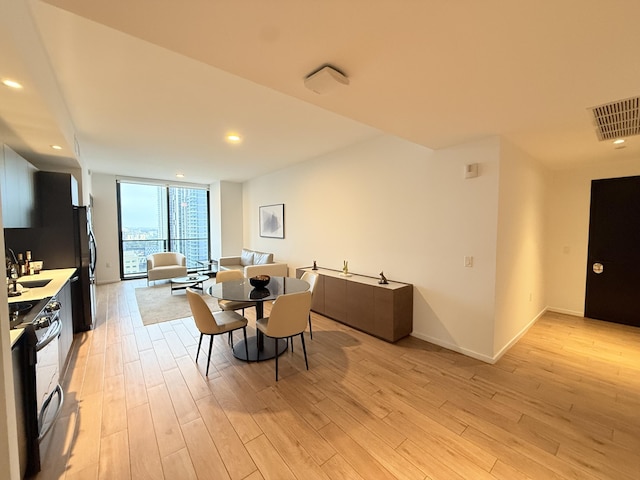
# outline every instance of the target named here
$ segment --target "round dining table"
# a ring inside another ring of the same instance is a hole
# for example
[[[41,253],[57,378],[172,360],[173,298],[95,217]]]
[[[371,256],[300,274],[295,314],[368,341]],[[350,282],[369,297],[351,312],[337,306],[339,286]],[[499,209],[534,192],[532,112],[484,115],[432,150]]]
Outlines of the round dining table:
[[[248,278],[227,281],[214,284],[206,289],[208,294],[218,299],[245,302],[256,302],[256,319],[263,318],[264,314],[264,302],[275,300],[279,295],[303,292],[309,290],[310,286],[306,281],[290,277],[271,277],[269,283],[263,288],[256,288],[251,285]],[[275,347],[275,342],[264,342],[264,335],[257,329],[257,335],[247,338],[249,358],[247,358],[243,339],[234,346],[233,353],[236,358],[247,361],[261,361],[270,359],[283,353],[287,347],[286,340],[280,339]]]

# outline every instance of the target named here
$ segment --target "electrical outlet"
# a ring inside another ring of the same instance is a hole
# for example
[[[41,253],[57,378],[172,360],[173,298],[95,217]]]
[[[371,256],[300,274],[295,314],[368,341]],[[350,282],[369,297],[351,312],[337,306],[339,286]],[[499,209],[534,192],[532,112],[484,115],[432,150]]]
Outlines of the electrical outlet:
[[[465,256],[464,259],[464,266],[467,267],[473,267],[473,256]]]

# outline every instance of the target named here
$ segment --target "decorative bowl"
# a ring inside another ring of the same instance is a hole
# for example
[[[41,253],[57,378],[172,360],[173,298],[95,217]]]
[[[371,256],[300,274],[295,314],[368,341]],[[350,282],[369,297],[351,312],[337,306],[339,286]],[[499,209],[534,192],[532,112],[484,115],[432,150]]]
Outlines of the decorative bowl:
[[[256,288],[263,288],[268,284],[270,280],[270,276],[266,275],[259,275],[249,278],[249,281],[252,286]]]

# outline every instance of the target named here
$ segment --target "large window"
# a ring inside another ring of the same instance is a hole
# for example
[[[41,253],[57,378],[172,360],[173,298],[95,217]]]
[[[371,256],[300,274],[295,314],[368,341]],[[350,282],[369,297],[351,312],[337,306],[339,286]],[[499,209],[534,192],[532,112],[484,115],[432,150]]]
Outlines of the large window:
[[[193,270],[199,267],[197,260],[209,259],[209,209],[208,192],[206,188],[141,183],[118,181],[118,195],[121,262],[120,269],[122,278],[131,278],[146,274],[146,257],[150,254],[165,251],[181,252],[186,256],[188,269]]]

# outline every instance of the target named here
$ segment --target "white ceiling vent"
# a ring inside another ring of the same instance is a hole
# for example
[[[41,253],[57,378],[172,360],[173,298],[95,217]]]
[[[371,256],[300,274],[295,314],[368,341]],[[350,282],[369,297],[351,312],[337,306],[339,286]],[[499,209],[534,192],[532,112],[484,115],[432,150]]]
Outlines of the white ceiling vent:
[[[640,96],[631,98],[602,105],[591,108],[597,129],[597,133],[599,140],[610,140],[627,137],[640,134]]]

